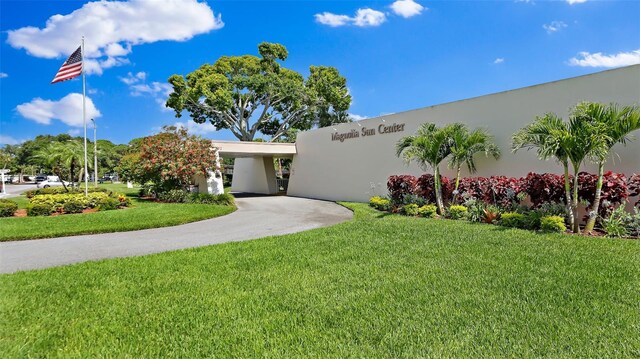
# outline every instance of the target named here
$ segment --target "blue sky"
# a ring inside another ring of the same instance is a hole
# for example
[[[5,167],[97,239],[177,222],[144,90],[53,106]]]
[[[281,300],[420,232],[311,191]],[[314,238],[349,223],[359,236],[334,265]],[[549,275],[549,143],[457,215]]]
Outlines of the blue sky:
[[[372,117],[595,72],[640,62],[640,2],[636,1],[354,1],[261,1],[131,0],[108,5],[77,1],[35,1],[3,0],[0,4],[0,144],[11,144],[32,138],[39,134],[81,133],[81,114],[78,109],[82,83],[77,79],[53,85],[49,83],[62,63],[79,44],[83,32],[87,38],[87,82],[91,113],[99,123],[99,136],[120,143],[153,133],[163,125],[181,122],[207,138],[234,139],[227,131],[216,132],[209,126],[194,126],[187,115],[179,119],[162,106],[169,90],[166,80],[172,74],[187,74],[206,62],[213,62],[222,55],[257,54],[257,44],[263,41],[277,42],[287,46],[290,55],[284,66],[307,74],[309,65],[334,65],[347,79],[353,102],[350,112],[357,116]]]

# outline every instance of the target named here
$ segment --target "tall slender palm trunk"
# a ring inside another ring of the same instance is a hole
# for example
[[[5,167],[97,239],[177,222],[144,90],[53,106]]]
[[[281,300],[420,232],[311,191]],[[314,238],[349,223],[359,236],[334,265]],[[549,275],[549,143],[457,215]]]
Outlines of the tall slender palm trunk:
[[[596,185],[596,189],[595,196],[591,212],[589,214],[589,218],[586,225],[584,229],[585,233],[590,233],[593,231],[598,214],[600,202],[601,202],[601,197],[603,181],[604,171],[604,162],[598,162],[598,180]]]
[[[578,216],[578,170],[574,168],[573,191],[571,208],[573,217],[574,217],[573,230],[574,233],[580,233],[580,222]]]
[[[574,228],[575,219],[571,204],[572,204],[571,187],[569,177],[569,170],[568,163],[563,163],[564,171],[565,194],[566,198],[566,208],[568,216],[569,216],[570,228]]]
[[[434,182],[436,194],[436,203],[438,207],[439,213],[440,215],[444,215],[445,211],[443,202],[441,184],[439,167],[437,165],[435,166],[434,167]]]

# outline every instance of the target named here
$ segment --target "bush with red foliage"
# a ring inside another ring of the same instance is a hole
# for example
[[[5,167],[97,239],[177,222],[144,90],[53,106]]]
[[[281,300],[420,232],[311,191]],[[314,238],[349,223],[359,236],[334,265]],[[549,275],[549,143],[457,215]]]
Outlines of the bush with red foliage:
[[[633,175],[629,177],[627,184],[627,188],[629,197],[640,197],[640,174],[633,174]],[[638,198],[638,201],[634,204],[636,207],[640,208],[640,198]]]
[[[559,203],[566,204],[566,199],[564,177],[563,175],[559,175],[547,173],[541,174],[533,173],[529,173],[526,177],[521,180],[521,188],[529,197],[534,208],[538,208],[545,203]],[[572,183],[572,177],[570,176],[570,183]]]
[[[436,203],[435,190],[435,177],[431,174],[424,174],[418,178],[416,194],[421,197],[425,199],[430,203]],[[454,187],[454,184],[447,177],[441,176],[442,192],[443,202],[444,200],[445,204],[451,201]]]
[[[476,177],[462,178],[458,189],[459,193],[458,198],[463,199],[473,198],[487,204],[496,205],[503,207],[508,207],[518,203],[518,195],[523,191],[521,179],[502,176],[492,176],[490,177]]]
[[[404,196],[407,195],[415,195],[417,188],[417,179],[415,176],[407,175],[395,175],[389,177],[387,184],[387,188],[390,196],[393,203],[401,203]]]
[[[604,218],[616,207],[624,202],[629,195],[627,188],[627,180],[625,175],[609,171],[604,173],[600,205],[598,211],[598,215]],[[597,175],[584,172],[578,173],[578,196],[579,200],[588,202],[587,212],[591,212],[593,203],[595,199],[595,194],[598,177]]]

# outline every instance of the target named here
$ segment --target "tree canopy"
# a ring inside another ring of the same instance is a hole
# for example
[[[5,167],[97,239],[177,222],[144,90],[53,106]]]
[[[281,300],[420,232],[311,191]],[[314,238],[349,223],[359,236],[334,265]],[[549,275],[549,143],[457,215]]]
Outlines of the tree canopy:
[[[188,111],[194,122],[202,124],[209,121],[218,129],[228,129],[241,141],[252,141],[259,132],[276,140],[293,129],[305,130],[350,121],[348,112],[352,99],[346,85],[346,80],[336,68],[324,66],[310,66],[308,79],[298,72],[282,67],[280,63],[288,58],[288,51],[283,45],[264,42],[258,45],[260,57],[249,55],[220,57],[214,64],[205,64],[185,77],[180,75],[172,75],[168,81],[174,88],[165,105],[175,110],[176,117],[181,117],[183,111]]]

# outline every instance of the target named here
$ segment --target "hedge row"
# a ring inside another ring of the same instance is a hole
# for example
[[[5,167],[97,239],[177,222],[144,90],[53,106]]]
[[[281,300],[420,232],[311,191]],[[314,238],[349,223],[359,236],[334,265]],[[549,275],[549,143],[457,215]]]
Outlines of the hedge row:
[[[487,204],[508,208],[518,204],[527,196],[531,202],[533,208],[537,208],[546,203],[565,203],[565,184],[563,175],[530,173],[524,178],[512,178],[503,176],[477,177],[462,178],[459,185],[458,193],[454,193],[454,183],[448,177],[441,177],[443,197],[446,203],[461,204],[470,199],[474,199]],[[435,203],[434,177],[430,174],[424,174],[418,178],[408,175],[390,176],[387,185],[391,201],[396,205],[408,204],[407,197],[411,198],[416,196],[425,200],[429,203]],[[627,179],[625,175],[611,172],[605,172],[604,177],[599,214],[604,216],[617,206],[624,202],[627,198],[640,195],[640,175],[635,174]],[[581,172],[578,176],[578,196],[580,201],[588,202],[588,211],[594,200],[597,175]],[[640,207],[640,200],[634,204]],[[573,183],[572,176],[569,183]]]
[[[49,188],[44,188],[26,191],[24,195],[28,198],[31,198],[36,195],[55,194],[80,193],[84,193],[84,188],[73,188],[67,187],[67,190],[63,187],[47,187]],[[89,193],[99,192],[103,192],[108,193],[109,191],[107,189],[98,187],[99,188],[93,187],[87,189]]]
[[[54,213],[80,213],[86,209],[93,208],[100,210],[112,210],[130,206],[131,202],[129,198],[122,194],[110,192],[108,193],[100,191],[91,193],[86,196],[82,193],[44,194],[35,195],[31,197],[27,209],[28,216],[43,216],[50,215]]]

